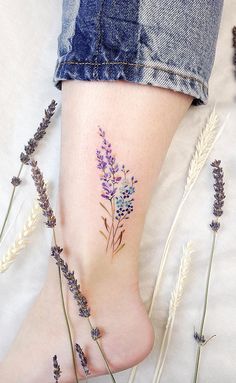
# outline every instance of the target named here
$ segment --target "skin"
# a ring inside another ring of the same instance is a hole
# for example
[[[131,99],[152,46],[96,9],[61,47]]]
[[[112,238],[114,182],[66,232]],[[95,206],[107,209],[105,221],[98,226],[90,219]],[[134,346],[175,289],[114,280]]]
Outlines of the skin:
[[[83,294],[87,297],[91,311],[93,323],[102,330],[103,335],[101,339],[103,347],[113,371],[126,369],[143,360],[152,349],[154,337],[152,326],[140,297],[138,283],[138,265],[139,249],[145,218],[153,192],[154,187],[173,136],[179,124],[192,102],[192,97],[172,90],[121,81],[73,81],[63,81],[62,94],[62,122],[59,190],[56,209],[57,223],[56,229],[57,243],[64,249],[63,256],[75,273],[80,282]],[[52,356],[57,353],[63,372],[60,383],[74,383],[74,378],[69,345],[60,299],[57,270],[53,259],[49,259],[49,268],[46,282],[5,360],[0,367],[0,380],[9,383],[17,383],[21,375],[21,383],[40,383],[52,380]],[[125,246],[114,258],[105,252],[105,240],[98,232],[102,227],[101,189],[100,172],[97,168],[96,150],[102,142],[98,134],[98,125],[104,129],[119,163],[124,164],[138,180],[134,197],[134,210],[125,224]],[[90,369],[94,376],[106,373],[103,360],[90,336],[87,321],[79,317],[76,306],[65,284],[64,288],[75,341],[79,341],[87,356]],[[78,361],[79,375],[83,375]]]

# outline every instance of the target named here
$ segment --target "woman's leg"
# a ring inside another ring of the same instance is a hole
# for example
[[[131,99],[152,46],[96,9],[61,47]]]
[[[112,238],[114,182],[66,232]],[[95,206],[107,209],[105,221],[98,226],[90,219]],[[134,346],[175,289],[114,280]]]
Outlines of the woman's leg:
[[[141,361],[151,350],[153,343],[153,330],[140,297],[138,287],[138,262],[139,246],[146,214],[152,194],[153,189],[172,138],[179,123],[191,104],[193,97],[166,89],[121,81],[108,82],[64,81],[62,92],[62,125],[60,179],[57,206],[57,243],[65,249],[63,255],[78,278],[91,309],[91,319],[103,332],[102,343],[111,367],[115,371],[127,368]],[[49,380],[52,355],[57,354],[64,372],[60,382],[73,381],[73,371],[63,315],[60,304],[57,269],[52,258],[50,261],[47,282],[23,327],[0,373],[8,383],[19,382],[19,369],[22,376],[21,383],[35,383]],[[101,148],[102,138],[98,133],[99,125],[105,132],[106,138],[110,143],[117,162],[130,170],[126,177],[134,176],[138,181],[135,186],[133,209],[128,219],[123,221],[125,231],[121,242],[126,244],[117,254],[106,253],[106,239],[98,232],[103,229],[108,237],[102,216],[110,223],[111,218],[100,202],[109,208],[110,201],[100,196],[102,188],[100,178],[102,171],[97,166],[96,150]],[[90,339],[87,321],[79,317],[71,295],[67,293],[68,307],[72,321],[74,336],[86,352],[91,369],[94,374],[106,373],[106,369],[95,345]],[[34,367],[37,360],[37,375]],[[16,370],[15,376],[10,366]]]

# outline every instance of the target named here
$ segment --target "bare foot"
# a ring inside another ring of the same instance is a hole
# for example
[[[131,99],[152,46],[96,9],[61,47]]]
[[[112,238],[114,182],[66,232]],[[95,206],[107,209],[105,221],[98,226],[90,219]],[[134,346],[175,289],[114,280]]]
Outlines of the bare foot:
[[[96,280],[84,276],[83,281],[83,292],[86,296],[91,310],[91,322],[101,330],[102,336],[100,341],[109,362],[110,368],[115,372],[128,368],[142,361],[151,350],[153,345],[153,330],[145,309],[139,295],[137,281],[132,278],[125,278],[126,273],[110,274],[109,266],[106,271],[101,263],[93,271],[97,276]],[[24,323],[10,351],[0,367],[0,381],[7,383],[44,383],[53,381],[52,357],[55,353],[61,366],[62,374],[60,383],[75,383],[70,347],[60,299],[60,292],[58,286],[58,271],[53,259],[50,259],[50,267],[47,282]],[[95,342],[91,339],[89,326],[86,318],[79,317],[77,307],[71,296],[65,288],[73,332],[74,343],[78,342],[83,349],[87,357],[91,376],[101,375],[107,373],[106,367]],[[83,370],[77,357],[77,369],[79,378],[84,377]],[[130,276],[134,275],[131,269]]]

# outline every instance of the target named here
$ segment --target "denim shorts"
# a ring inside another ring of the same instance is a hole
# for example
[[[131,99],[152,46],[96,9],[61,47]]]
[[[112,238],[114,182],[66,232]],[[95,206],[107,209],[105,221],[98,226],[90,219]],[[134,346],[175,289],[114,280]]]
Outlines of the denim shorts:
[[[61,33],[58,37],[58,44],[57,61],[53,79],[55,86],[60,90],[62,80],[112,81],[121,80],[166,88],[193,96],[193,105],[206,104],[208,97],[208,83],[214,62],[216,46],[223,5],[223,0],[63,0]]]

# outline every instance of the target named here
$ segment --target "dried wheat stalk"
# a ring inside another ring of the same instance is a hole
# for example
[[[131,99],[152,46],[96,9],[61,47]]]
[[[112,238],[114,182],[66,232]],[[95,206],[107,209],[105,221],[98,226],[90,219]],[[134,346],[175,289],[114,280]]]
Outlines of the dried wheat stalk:
[[[161,346],[159,357],[156,366],[153,379],[153,383],[159,383],[161,377],[169,346],[173,330],[174,321],[175,319],[176,311],[180,303],[183,293],[185,280],[188,274],[191,260],[191,255],[193,251],[192,243],[190,240],[183,248],[183,255],[181,259],[180,264],[178,276],[176,284],[172,292],[169,307],[169,313],[165,329],[165,331]]]
[[[155,302],[163,275],[163,273],[166,263],[172,235],[184,204],[199,176],[200,172],[204,165],[216,141],[224,128],[225,124],[224,124],[219,131],[218,126],[218,117],[216,113],[214,108],[208,120],[206,125],[203,129],[198,138],[194,153],[190,162],[188,173],[184,190],[183,195],[178,208],[167,238],[164,249],[161,259],[157,277],[156,280],[153,293],[149,310],[149,316],[151,317]]]
[[[158,293],[168,255],[168,251],[170,246],[172,235],[179,217],[183,206],[193,187],[196,182],[201,170],[203,167],[215,143],[221,134],[226,124],[228,115],[224,123],[219,130],[217,125],[218,119],[216,112],[214,107],[206,124],[203,128],[198,138],[192,158],[190,163],[182,198],[179,205],[177,210],[173,221],[168,234],[162,256],[154,287],[150,305],[148,313],[150,318],[151,317]],[[129,377],[128,383],[133,383],[135,378],[138,365],[132,368],[131,373]]]
[[[195,147],[195,151],[193,155],[189,166],[187,178],[184,192],[187,193],[189,189],[193,187],[194,183],[195,183],[200,172],[205,163],[211,149],[215,141],[216,133],[216,128],[218,121],[218,117],[216,113],[214,108],[205,127],[199,135],[197,143]]]

